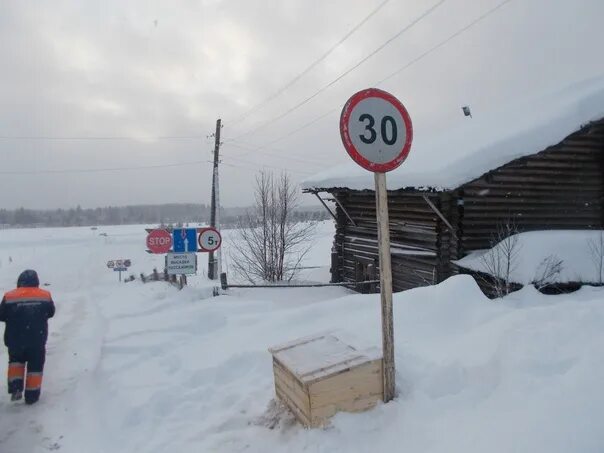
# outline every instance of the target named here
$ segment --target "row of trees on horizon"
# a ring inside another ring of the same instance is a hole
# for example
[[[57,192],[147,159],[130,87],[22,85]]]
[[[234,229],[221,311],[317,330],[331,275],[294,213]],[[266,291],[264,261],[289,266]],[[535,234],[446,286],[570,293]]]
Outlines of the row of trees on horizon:
[[[88,226],[105,225],[142,224],[154,224],[163,225],[193,223],[208,224],[210,220],[210,206],[205,204],[160,204],[156,205],[135,205],[119,207],[113,206],[93,208],[85,208],[79,207],[67,209],[41,210],[20,208],[14,210],[0,209],[0,227],[7,228]],[[220,223],[224,226],[236,225],[239,217],[245,213],[248,208],[222,208],[220,214]],[[302,220],[322,220],[328,218],[328,214],[322,208],[299,208],[293,217]]]

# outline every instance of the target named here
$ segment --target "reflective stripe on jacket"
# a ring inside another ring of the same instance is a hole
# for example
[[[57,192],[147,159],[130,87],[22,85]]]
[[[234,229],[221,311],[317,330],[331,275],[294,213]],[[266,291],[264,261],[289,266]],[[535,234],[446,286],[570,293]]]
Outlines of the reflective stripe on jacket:
[[[55,314],[55,307],[50,293],[37,287],[21,287],[6,293],[0,304],[0,320],[6,323],[4,338],[5,345],[9,348],[43,347],[46,342],[48,333],[47,320]]]

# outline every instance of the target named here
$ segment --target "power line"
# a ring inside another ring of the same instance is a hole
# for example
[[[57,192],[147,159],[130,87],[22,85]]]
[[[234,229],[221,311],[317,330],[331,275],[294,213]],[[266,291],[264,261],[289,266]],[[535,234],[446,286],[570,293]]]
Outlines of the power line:
[[[260,148],[264,148],[265,146],[269,146],[279,142],[309,127],[330,115],[341,110],[337,107],[326,112],[310,121],[295,129],[260,147]]]
[[[123,171],[129,171],[195,165],[212,162],[206,161],[192,161],[170,164],[127,167],[52,170],[0,171],[0,175],[20,175],[82,173],[93,173]],[[386,77],[377,82],[376,85],[380,85],[411,67],[462,34],[469,30],[513,0],[504,0],[484,13],[464,27],[452,34],[442,41],[406,64]],[[114,136],[15,136],[0,136],[1,140],[141,140],[141,137]],[[338,108],[333,108],[299,127],[261,146],[257,147],[242,155],[242,157],[252,152],[257,151],[287,138],[307,128],[339,110]],[[175,139],[207,139],[207,136],[192,136],[168,136],[146,137],[148,139],[168,140]],[[265,165],[239,159],[243,162],[251,165],[308,174],[308,172],[302,172],[284,168]],[[225,163],[225,165],[243,168],[247,167]],[[431,8],[436,8],[446,0],[442,1]],[[238,159],[235,157],[228,157],[232,159]],[[430,9],[424,16],[430,13]],[[241,136],[231,140],[233,141]]]
[[[154,136],[150,137],[116,136],[41,136],[0,136],[0,140],[20,140],[43,141],[133,141],[156,140],[194,140],[207,139],[207,136],[192,135],[176,136]]]
[[[168,164],[124,167],[102,168],[71,169],[41,170],[27,170],[5,171],[0,171],[0,175],[25,175],[48,174],[86,173],[99,173],[104,172],[127,171],[138,170],[155,169],[186,166],[197,165],[210,162],[209,161],[202,161],[193,161]]]
[[[377,82],[375,86],[380,85],[384,82],[399,74],[411,66],[442,47],[443,47],[449,42],[465,32],[504,6],[513,0],[505,0],[498,4],[458,31],[451,35],[446,39],[422,54],[385,78]]]
[[[266,105],[271,101],[275,99],[292,86],[313,69],[322,62],[357,31],[386,5],[391,0],[384,0],[355,26],[351,29],[336,43],[317,59],[313,61],[310,65],[284,85],[272,94],[259,103],[249,109],[229,124],[235,125],[247,118],[250,114]]]
[[[325,118],[330,115],[337,112],[340,109],[337,107],[326,112],[310,121],[295,129],[283,135],[278,137],[278,138],[258,147],[252,149],[248,152],[241,154],[241,157],[251,154],[253,152],[261,150],[269,146],[279,142],[288,138],[309,127]],[[233,144],[230,141],[229,144]],[[233,141],[236,139],[232,139]]]
[[[235,157],[242,157],[251,153],[254,152],[260,153],[265,155],[272,156],[279,158],[284,158],[290,160],[295,160],[300,162],[305,163],[311,164],[319,166],[324,166],[324,162],[319,162],[321,161],[307,159],[295,156],[288,156],[284,154],[287,152],[280,150],[275,150],[265,151],[241,144],[230,142],[229,141],[228,145],[248,151],[248,152],[243,154]]]
[[[310,172],[297,170],[289,168],[279,167],[268,165],[256,164],[252,167],[243,165],[238,165],[221,161],[221,165],[224,165],[228,167],[247,169],[253,168],[258,170],[265,169],[271,169],[278,170],[303,176],[309,176],[315,173],[314,172]]]
[[[171,168],[176,167],[182,167],[205,164],[214,164],[209,160],[197,160],[193,161],[181,162],[166,164],[121,167],[95,168],[63,169],[22,170],[16,170],[0,171],[0,175],[27,175],[58,174],[75,174],[100,173],[130,171]],[[245,165],[237,165],[229,163],[225,163],[221,160],[223,164],[231,167],[242,168],[270,168],[302,174],[311,174],[311,172],[293,170],[288,168],[270,165],[265,165],[260,163],[242,159],[237,156],[232,156],[227,158],[240,162]]]
[[[462,34],[469,30],[504,6],[513,0],[504,0],[484,13],[461,29],[450,35],[444,40],[439,43],[417,57],[386,77],[382,79],[375,84],[377,86],[382,84],[386,81],[401,73],[428,56]],[[257,151],[271,145],[281,141],[307,128],[341,109],[336,107],[322,114],[301,126],[265,144],[253,149],[253,151]],[[242,156],[249,154],[245,152]]]
[[[248,164],[248,166],[239,167],[244,168],[249,168],[250,165],[257,168],[267,168],[305,175],[311,175],[313,172],[294,169],[272,165],[268,165],[239,158],[239,157],[230,156],[226,159],[231,159],[241,163]],[[237,165],[229,163],[224,163],[224,156],[221,161],[221,165],[226,165],[234,167],[238,167]]]
[[[26,170],[0,171],[0,175],[30,175],[53,174],[75,174],[98,173],[114,172],[143,170],[190,166],[204,164],[212,164],[213,162],[209,160],[201,160],[197,161],[193,161],[168,164],[141,166],[103,168],[68,169]],[[287,171],[304,175],[310,175],[311,172],[302,171],[276,166],[268,165],[237,158],[239,157],[229,157],[243,164],[239,165],[230,163],[226,163],[221,160],[221,164],[231,167],[238,168],[271,168],[273,169]]]
[[[333,80],[300,102],[276,117],[264,122],[252,129],[235,137],[233,140],[236,140],[244,136],[255,133],[269,125],[287,116],[306,104],[342,79],[367,61],[410,29],[429,15],[448,0],[440,0],[417,18],[383,43],[362,59],[350,68]]]

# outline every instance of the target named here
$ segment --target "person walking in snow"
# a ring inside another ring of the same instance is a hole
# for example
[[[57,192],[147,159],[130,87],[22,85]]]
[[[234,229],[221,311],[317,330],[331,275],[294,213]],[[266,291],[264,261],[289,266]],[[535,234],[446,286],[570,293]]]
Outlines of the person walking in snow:
[[[48,319],[54,317],[55,307],[50,292],[39,288],[39,279],[37,273],[33,270],[24,270],[18,278],[17,288],[6,293],[0,303],[0,321],[5,322],[4,342],[8,349],[9,360],[8,371],[8,390],[12,401],[20,400],[25,392],[25,404],[32,404],[38,401],[40,395],[46,350],[45,350],[48,333]]]

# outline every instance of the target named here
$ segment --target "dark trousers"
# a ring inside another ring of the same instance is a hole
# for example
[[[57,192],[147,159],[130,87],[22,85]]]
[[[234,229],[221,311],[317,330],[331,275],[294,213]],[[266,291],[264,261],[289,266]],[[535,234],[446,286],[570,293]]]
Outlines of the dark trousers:
[[[34,348],[9,348],[8,387],[8,391],[10,394],[24,390],[25,402],[30,404],[35,402],[40,398],[42,380],[45,357],[45,346]]]

